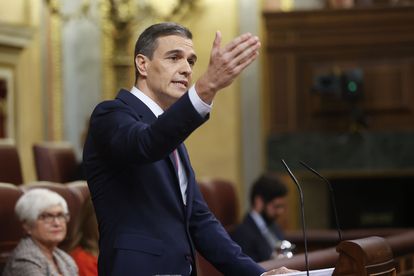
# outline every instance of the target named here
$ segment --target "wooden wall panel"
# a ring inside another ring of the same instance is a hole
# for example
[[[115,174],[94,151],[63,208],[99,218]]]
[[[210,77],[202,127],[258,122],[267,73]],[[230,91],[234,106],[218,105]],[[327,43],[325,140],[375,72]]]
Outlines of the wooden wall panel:
[[[264,11],[267,35],[267,43],[269,91],[270,128],[273,133],[303,131],[347,131],[354,124],[350,116],[351,104],[342,100],[312,92],[312,87],[316,76],[333,72],[341,72],[353,69],[360,69],[363,73],[363,97],[355,106],[364,113],[370,130],[413,130],[414,123],[414,6],[395,7],[365,8],[342,10],[303,11],[284,13],[273,11]]]

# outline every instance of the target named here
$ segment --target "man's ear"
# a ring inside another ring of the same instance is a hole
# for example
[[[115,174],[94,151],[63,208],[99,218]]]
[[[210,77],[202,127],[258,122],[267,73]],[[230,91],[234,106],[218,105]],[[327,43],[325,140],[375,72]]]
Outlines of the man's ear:
[[[141,54],[138,54],[135,58],[135,64],[138,71],[140,75],[145,76],[147,76],[147,71],[148,61],[149,61],[147,57]]]

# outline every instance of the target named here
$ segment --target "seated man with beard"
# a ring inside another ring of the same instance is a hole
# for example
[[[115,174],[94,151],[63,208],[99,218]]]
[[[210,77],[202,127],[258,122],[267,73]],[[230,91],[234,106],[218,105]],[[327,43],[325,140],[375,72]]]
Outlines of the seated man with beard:
[[[265,174],[255,181],[251,189],[250,195],[251,209],[245,216],[243,221],[235,230],[232,234],[232,239],[240,245],[244,253],[251,257],[254,261],[259,262],[271,259],[277,256],[276,249],[284,238],[283,232],[277,224],[277,220],[285,211],[286,204],[287,188],[277,176],[268,174]]]

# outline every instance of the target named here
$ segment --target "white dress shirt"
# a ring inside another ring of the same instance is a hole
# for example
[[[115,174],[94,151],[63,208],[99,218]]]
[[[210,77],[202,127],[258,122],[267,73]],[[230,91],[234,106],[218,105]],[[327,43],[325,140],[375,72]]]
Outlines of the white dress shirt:
[[[250,213],[250,215],[255,223],[258,227],[260,231],[263,236],[267,241],[269,245],[273,250],[275,249],[278,242],[278,240],[275,236],[270,230],[263,218],[260,214],[253,210],[251,210]]]

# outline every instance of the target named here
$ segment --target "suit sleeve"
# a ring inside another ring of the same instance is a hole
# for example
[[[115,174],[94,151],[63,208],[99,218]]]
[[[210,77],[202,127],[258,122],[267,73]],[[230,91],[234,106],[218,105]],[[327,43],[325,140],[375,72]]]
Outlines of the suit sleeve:
[[[190,231],[195,243],[195,246],[199,253],[215,266],[218,269],[226,275],[243,275],[248,276],[257,275],[261,275],[265,270],[257,264],[249,257],[242,253],[241,249],[229,236],[226,231],[210,211],[203,198],[197,184],[194,193],[194,197],[192,215],[190,221]]]
[[[143,163],[152,162],[162,159],[181,143],[197,128],[208,119],[201,117],[191,104],[187,93],[165,112],[151,123],[146,123],[142,121],[137,112],[130,106],[118,99],[113,101],[104,102],[97,106],[92,115],[90,125],[90,134],[95,144],[99,146],[99,151],[104,153],[114,160],[120,160],[128,162],[139,162]]]

